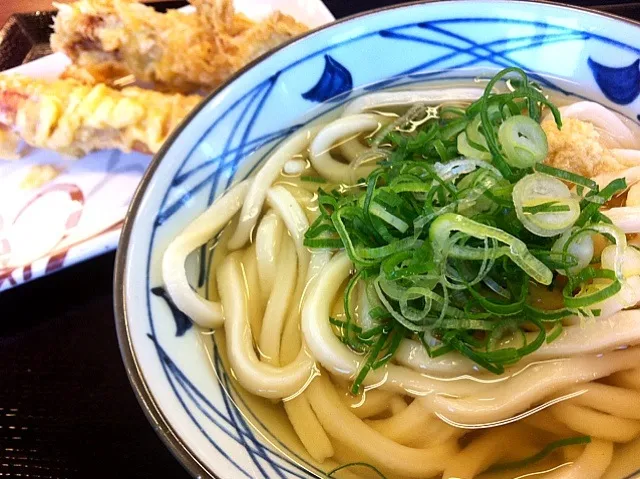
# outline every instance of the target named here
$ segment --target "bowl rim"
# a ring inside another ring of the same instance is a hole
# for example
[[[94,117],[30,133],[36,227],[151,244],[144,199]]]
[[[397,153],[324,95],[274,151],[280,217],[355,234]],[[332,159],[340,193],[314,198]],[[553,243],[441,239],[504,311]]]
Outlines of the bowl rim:
[[[316,33],[353,20],[387,11],[434,3],[474,3],[474,0],[416,0],[411,2],[395,4],[356,13],[310,30],[299,36],[284,43],[253,60],[232,75],[204,98],[182,121],[170,135],[152,159],[136,189],[126,215],[116,253],[113,283],[115,326],[120,352],[131,387],[147,419],[163,443],[188,472],[194,477],[208,477],[219,479],[217,475],[205,467],[191,449],[173,429],[157,404],[146,383],[134,352],[128,325],[129,321],[125,297],[125,273],[128,248],[131,238],[134,221],[143,198],[157,169],[169,150],[193,118],[221,92],[238,78],[275,53],[299,42]],[[572,10],[612,19],[640,28],[640,22],[604,11],[547,0],[487,0],[496,3],[505,3],[547,5],[561,9]]]

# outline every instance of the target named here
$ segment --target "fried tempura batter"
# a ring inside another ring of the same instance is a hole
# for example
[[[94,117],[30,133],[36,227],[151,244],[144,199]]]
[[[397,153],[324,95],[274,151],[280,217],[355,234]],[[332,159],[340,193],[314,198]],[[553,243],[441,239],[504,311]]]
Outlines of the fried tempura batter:
[[[79,156],[98,149],[116,148],[125,151],[157,152],[170,133],[202,98],[198,96],[170,95],[133,87],[116,90],[101,84],[89,86],[71,79],[50,81],[35,79],[19,75],[0,75],[0,152],[16,148],[18,136],[31,146],[49,149],[73,156]]]
[[[180,91],[211,90],[248,62],[284,41],[304,32],[307,28],[290,17],[277,12],[257,24],[243,16],[235,13],[230,0],[193,0],[198,12],[196,15],[174,11],[160,13],[134,0],[80,0],[70,5],[60,4],[56,5],[59,10],[54,23],[54,34],[51,39],[52,50],[65,52],[77,67],[90,69],[92,75],[104,80],[109,74],[99,72],[106,70],[132,73],[137,80]]]

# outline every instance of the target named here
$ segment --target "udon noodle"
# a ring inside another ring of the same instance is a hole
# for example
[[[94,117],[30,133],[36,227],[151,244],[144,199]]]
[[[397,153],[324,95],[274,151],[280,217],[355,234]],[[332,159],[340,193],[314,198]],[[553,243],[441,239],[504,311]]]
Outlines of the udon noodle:
[[[236,184],[190,225],[167,247],[162,266],[164,283],[174,303],[202,328],[221,329],[232,374],[246,391],[281,406],[301,443],[318,466],[336,477],[443,478],[512,478],[541,473],[544,478],[620,479],[640,468],[640,345],[640,253],[635,246],[640,228],[640,154],[635,125],[596,103],[580,100],[556,110],[535,85],[513,76],[504,84],[496,78],[486,89],[456,88],[382,92],[364,95],[348,103],[337,118],[303,128],[281,144],[254,176]],[[203,298],[189,284],[184,262],[193,251],[215,238],[217,244],[211,278],[214,301]]]

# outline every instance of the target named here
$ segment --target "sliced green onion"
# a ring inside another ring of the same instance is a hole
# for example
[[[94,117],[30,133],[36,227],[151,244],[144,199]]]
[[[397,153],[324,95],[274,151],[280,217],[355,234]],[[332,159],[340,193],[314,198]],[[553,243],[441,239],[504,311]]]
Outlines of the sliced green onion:
[[[562,205],[555,201],[551,201],[543,203],[533,206],[527,206],[523,207],[523,212],[528,214],[549,213],[566,212],[570,211],[570,207],[566,205]]]
[[[622,287],[614,272],[610,270],[597,270],[590,267],[581,271],[577,276],[570,278],[563,290],[563,294],[564,302],[567,307],[576,309],[583,308],[599,303],[619,292]],[[610,279],[611,283],[590,293],[579,294],[573,297],[573,291],[581,284],[592,279]]]
[[[618,178],[609,183],[608,185],[595,195],[601,202],[591,202],[587,201],[588,204],[584,205],[581,213],[576,223],[577,226],[583,226],[592,219],[598,212],[600,205],[605,203],[617,194],[623,192],[627,187],[626,182],[624,178]]]
[[[568,256],[577,259],[576,264],[566,269],[558,269],[559,273],[564,275],[569,274],[576,274],[590,264],[594,256],[593,230],[587,229],[578,229],[567,230],[554,243],[551,249],[552,252],[556,252],[562,254],[562,260],[565,261]]]
[[[337,238],[305,238],[303,241],[304,246],[315,249],[339,249],[343,247],[343,243],[341,239]]]
[[[542,284],[550,284],[552,280],[552,272],[541,262],[534,257],[528,250],[526,244],[517,238],[497,228],[481,224],[462,216],[448,213],[437,218],[432,224],[429,232],[429,236],[434,245],[439,245],[443,247],[452,230],[461,231],[478,239],[493,238],[510,246],[508,256],[521,268],[530,276]]]
[[[525,304],[524,307],[525,314],[527,318],[532,318],[537,319],[544,322],[554,322],[559,320],[570,316],[574,313],[570,310],[566,308],[562,308],[554,310],[545,310],[537,308],[528,304]]]
[[[541,163],[547,151],[546,137],[539,125],[544,108],[549,108],[558,127],[562,126],[559,111],[518,68],[507,68],[489,81],[481,98],[465,108],[444,106],[438,118],[413,118],[416,108],[376,136],[370,143],[381,150],[383,159],[369,176],[353,186],[339,186],[328,192],[318,187],[318,217],[305,232],[304,245],[315,248],[344,248],[355,268],[345,291],[345,321],[329,319],[338,338],[364,358],[351,390],[356,393],[370,370],[382,367],[392,359],[404,337],[418,337],[430,358],[455,351],[496,375],[562,333],[562,319],[573,315],[595,317],[601,313],[599,303],[618,293],[625,273],[626,237],[598,209],[627,185],[619,179],[600,191],[593,180]],[[550,285],[555,292],[560,286],[553,269],[568,277],[561,294],[562,306],[552,310],[538,309],[527,302],[530,283]],[[356,282],[363,284],[370,307],[366,331],[354,323],[352,297]],[[592,234],[599,233],[616,243],[602,254],[603,269],[594,269]],[[513,79],[511,91],[504,93],[493,91],[498,81]],[[569,192],[568,183],[578,185],[578,195]],[[527,333],[532,324],[538,331],[533,340]]]
[[[457,140],[457,149],[460,154],[468,158],[474,159],[487,160],[485,161],[491,160],[491,153],[487,151],[483,151],[472,147],[468,140],[466,132],[463,132],[458,135]]]
[[[561,180],[585,187],[593,191],[598,191],[598,186],[595,181],[580,175],[564,170],[547,165],[543,163],[537,163],[534,167],[534,171],[555,177]]]
[[[373,366],[388,337],[387,335],[380,335],[369,352],[365,361],[361,367],[355,380],[351,388],[351,394],[356,395],[359,393],[362,383]]]
[[[487,346],[487,351],[493,351],[498,350],[498,343],[508,334],[514,335],[520,332],[522,345],[526,344],[526,338],[523,332],[520,328],[518,320],[506,319],[499,322],[494,328],[489,335],[489,340]]]
[[[509,316],[520,313],[524,310],[524,306],[528,290],[528,281],[522,281],[521,291],[517,300],[507,303],[500,303],[496,301],[492,301],[488,299],[471,287],[468,290],[478,303],[482,305],[484,309],[498,316]]]
[[[556,236],[565,232],[575,223],[580,215],[580,206],[578,201],[572,197],[568,187],[561,181],[556,178],[538,173],[534,173],[526,176],[517,182],[513,190],[512,196],[518,218],[526,229],[539,236],[544,237]],[[565,206],[568,210],[560,211],[527,213],[524,208],[540,206],[551,202],[559,206]]]
[[[371,204],[370,213],[378,217],[395,228],[402,233],[406,232],[409,228],[409,225],[400,218],[388,212],[385,208],[375,202]]]
[[[548,444],[539,452],[527,458],[516,461],[505,463],[499,463],[492,466],[487,471],[492,472],[511,469],[520,469],[526,466],[539,462],[557,449],[573,445],[579,445],[591,443],[591,438],[588,436],[578,436],[555,441]]]
[[[348,344],[352,345],[352,336],[355,331],[354,327],[355,325],[351,313],[351,298],[353,290],[363,275],[363,269],[354,274],[350,279],[348,283],[344,294],[343,301],[344,311],[346,319],[344,331],[344,335],[346,338]]]
[[[484,136],[480,131],[481,125],[481,119],[480,115],[476,115],[474,119],[469,123],[465,131],[467,140],[470,146],[475,149],[481,151],[488,151],[488,146],[486,140]]]
[[[546,343],[548,344],[552,342],[560,336],[563,331],[563,327],[562,322],[559,321],[555,323],[554,324],[552,328],[547,334]]]
[[[498,132],[498,137],[505,154],[507,163],[512,166],[518,168],[528,168],[543,161],[546,157],[548,152],[548,147],[546,135],[538,123],[531,118],[523,115],[517,115],[509,118],[500,125]]]
[[[300,179],[301,181],[317,183],[322,184],[327,183],[327,181],[325,178],[318,176],[301,175]]]
[[[616,245],[616,251],[614,261],[614,269],[616,277],[619,281],[624,281],[624,276],[622,271],[623,267],[623,260],[627,246],[626,236],[623,231],[614,225],[604,224],[596,224],[594,225],[590,225],[589,229],[608,236],[614,240]]]
[[[404,317],[413,322],[418,322],[424,319],[431,309],[431,291],[425,288],[415,287],[415,286],[407,289],[399,299],[400,309],[401,312]],[[425,306],[421,309],[414,308],[408,304],[410,299],[414,301],[421,298],[422,298]]]

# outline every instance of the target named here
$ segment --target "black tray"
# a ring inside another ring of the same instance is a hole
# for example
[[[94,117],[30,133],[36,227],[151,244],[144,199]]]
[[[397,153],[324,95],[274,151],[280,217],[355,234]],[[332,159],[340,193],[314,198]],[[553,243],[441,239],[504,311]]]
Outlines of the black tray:
[[[53,19],[56,11],[41,11],[30,13],[21,13],[12,15],[0,31],[0,71],[5,70],[36,59],[51,53],[49,41]],[[633,1],[573,0],[564,3],[586,7],[610,13],[640,21],[640,2]],[[363,3],[340,0],[324,0],[327,6],[338,19],[361,11]],[[181,0],[162,2],[151,2],[147,4],[159,11],[178,8],[187,5],[187,1]],[[377,0],[369,0],[366,7],[372,9],[393,3],[405,3],[401,1]]]

